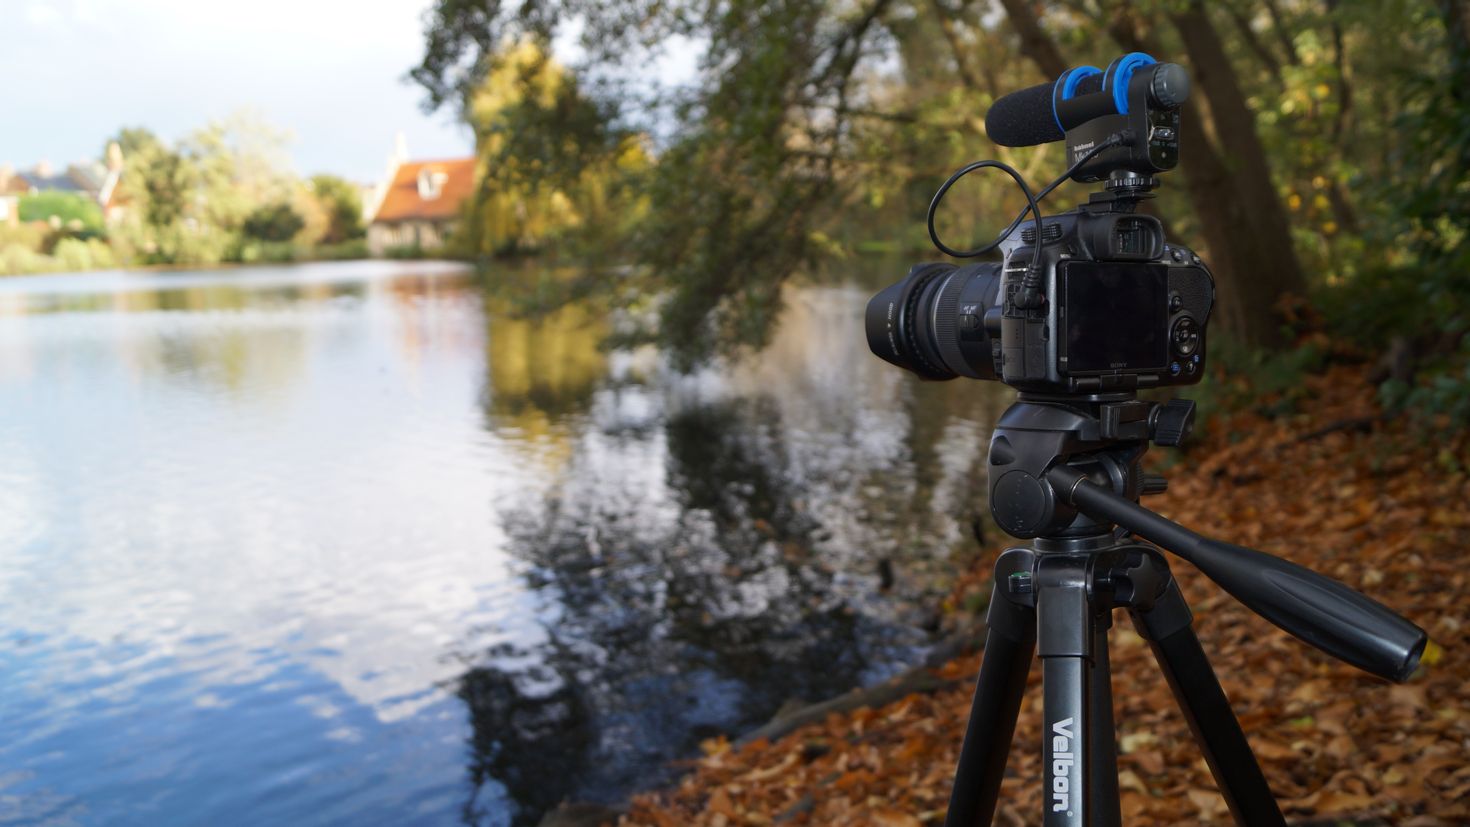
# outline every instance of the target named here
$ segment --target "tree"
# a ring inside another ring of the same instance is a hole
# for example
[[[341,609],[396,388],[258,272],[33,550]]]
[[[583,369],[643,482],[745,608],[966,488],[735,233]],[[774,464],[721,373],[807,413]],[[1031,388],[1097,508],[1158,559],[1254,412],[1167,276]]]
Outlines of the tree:
[[[288,133],[276,129],[251,111],[240,111],[190,133],[180,144],[181,153],[195,170],[196,197],[192,203],[197,221],[209,227],[229,231],[238,230],[247,215],[259,205],[288,201],[295,181],[289,172]]]
[[[596,245],[605,256],[641,213],[631,179],[648,168],[640,136],[612,125],[609,111],[582,91],[575,79],[534,41],[528,39],[508,49],[471,95],[467,114],[474,129],[479,160],[479,183],[468,221],[468,252],[482,255],[570,244]]]
[[[853,74],[882,31],[881,18],[893,0],[873,0],[853,10],[835,12],[816,0],[719,4],[646,2],[598,5],[536,1],[512,4],[441,0],[430,13],[425,60],[410,75],[428,90],[430,107],[454,101],[467,108],[480,81],[504,60],[506,51],[527,38],[545,45],[573,15],[584,25],[588,64],[576,73],[588,78],[675,34],[708,39],[699,88],[649,103],[642,112],[627,104],[634,96],[604,97],[600,117],[605,124],[630,123],[651,112],[670,113],[681,123],[645,184],[650,210],[631,240],[633,254],[644,266],[636,283],[623,282],[625,296],[664,294],[657,336],[689,364],[727,350],[766,342],[780,306],[779,286],[815,252],[812,233],[836,191],[836,174],[856,111],[863,107]],[[549,120],[543,141],[559,153],[569,139],[558,120]]]
[[[255,209],[245,218],[242,229],[246,237],[267,242],[289,242],[305,225],[304,219],[286,202],[262,206]]]
[[[331,244],[362,237],[365,231],[362,220],[362,206],[361,197],[356,186],[339,177],[330,175],[315,175],[309,181],[311,191],[316,201],[322,206],[327,216],[327,225],[320,239],[322,243]]]
[[[138,127],[121,129],[114,140],[120,147],[126,166],[119,183],[121,199],[132,203],[148,226],[156,228],[168,227],[183,216],[194,181],[192,172],[181,155],[169,148],[149,130]]]
[[[122,129],[114,139],[120,149],[124,163],[117,199],[127,207],[124,218],[113,235],[123,246],[139,253],[145,260],[168,263],[214,263],[239,256],[244,220],[260,206],[289,203],[300,184],[287,170],[285,150],[287,135],[274,129],[253,115],[245,113],[210,123],[171,146],[143,128]]]

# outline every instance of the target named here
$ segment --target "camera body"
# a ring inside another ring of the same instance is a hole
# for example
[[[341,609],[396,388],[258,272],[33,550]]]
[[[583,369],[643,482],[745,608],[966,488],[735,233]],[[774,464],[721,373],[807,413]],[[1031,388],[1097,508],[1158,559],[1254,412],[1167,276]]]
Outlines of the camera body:
[[[916,264],[901,282],[879,293],[869,304],[867,323],[870,347],[876,354],[927,379],[942,380],[959,376],[1000,381],[1026,392],[1062,394],[1100,393],[1196,383],[1204,373],[1206,327],[1214,302],[1214,280],[1204,262],[1188,248],[1165,241],[1160,222],[1152,216],[1114,210],[1111,195],[1099,195],[1086,207],[1044,219],[1041,233],[1044,301],[1036,308],[1020,308],[1016,300],[1033,257],[1037,234],[1033,221],[1022,225],[1004,245],[1004,261],[958,267],[945,263]]]
[[[1045,301],[1041,307],[1025,309],[1014,306],[1032,252],[1026,239],[1035,237],[1034,227],[1026,227],[1006,251],[1001,280],[998,359],[993,367],[1002,381],[1021,390],[1058,393],[1110,392],[1195,383],[1204,373],[1206,325],[1214,302],[1214,279],[1200,258],[1185,247],[1165,242],[1160,222],[1152,216],[1130,213],[1091,214],[1084,210],[1046,218],[1042,226]]]

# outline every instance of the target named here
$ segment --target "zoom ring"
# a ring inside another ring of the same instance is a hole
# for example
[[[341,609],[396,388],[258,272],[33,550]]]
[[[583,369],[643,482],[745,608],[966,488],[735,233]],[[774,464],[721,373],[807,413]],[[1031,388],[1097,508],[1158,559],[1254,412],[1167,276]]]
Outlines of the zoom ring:
[[[947,265],[931,265],[916,275],[916,282],[909,292],[902,317],[902,328],[903,344],[911,350],[911,358],[925,370],[916,371],[927,378],[936,379],[952,379],[955,372],[942,364],[936,364],[925,354],[925,350],[919,339],[922,334],[917,323],[919,314],[923,312],[924,303],[923,298],[929,291],[932,281],[942,273]],[[949,276],[953,275],[953,268],[949,267]],[[934,330],[931,324],[930,331]]]

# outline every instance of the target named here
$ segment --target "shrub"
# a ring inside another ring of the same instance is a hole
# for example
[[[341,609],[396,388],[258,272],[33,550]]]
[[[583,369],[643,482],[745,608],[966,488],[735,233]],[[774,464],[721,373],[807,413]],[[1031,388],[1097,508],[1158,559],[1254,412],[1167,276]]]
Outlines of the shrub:
[[[79,193],[56,191],[47,191],[23,196],[19,200],[18,213],[21,221],[50,221],[54,218],[58,220],[61,226],[77,231],[89,231],[99,234],[103,229],[103,217],[99,205],[90,198]]]
[[[266,242],[289,242],[305,225],[305,220],[287,203],[278,203],[260,207],[251,212],[244,221],[243,230],[247,237]]]
[[[0,275],[22,275],[54,271],[56,267],[55,260],[22,244],[10,243],[0,247]]]
[[[58,269],[65,271],[80,271],[115,267],[117,263],[110,246],[97,239],[62,238],[56,245],[52,256]]]

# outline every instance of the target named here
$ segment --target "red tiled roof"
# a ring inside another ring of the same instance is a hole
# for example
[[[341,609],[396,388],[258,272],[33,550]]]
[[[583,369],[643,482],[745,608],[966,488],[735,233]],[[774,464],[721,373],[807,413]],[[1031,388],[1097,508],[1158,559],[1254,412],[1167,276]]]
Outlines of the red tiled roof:
[[[418,219],[439,220],[459,217],[461,204],[472,194],[474,187],[475,158],[409,162],[400,164],[374,218],[373,222],[391,222]],[[443,173],[446,177],[438,197],[426,200],[420,196],[419,183],[420,173],[426,170],[431,174]]]

